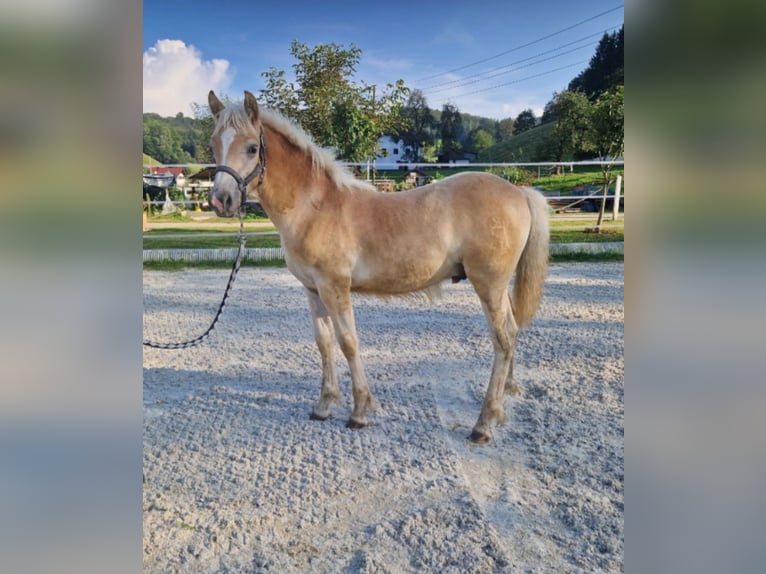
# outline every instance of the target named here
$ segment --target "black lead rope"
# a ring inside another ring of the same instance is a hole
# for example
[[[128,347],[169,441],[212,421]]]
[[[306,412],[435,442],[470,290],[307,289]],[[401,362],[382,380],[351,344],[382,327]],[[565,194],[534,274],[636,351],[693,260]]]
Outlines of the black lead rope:
[[[172,343],[162,343],[144,339],[142,345],[154,348],[165,349],[181,349],[193,347],[199,344],[207,338],[213,330],[225,306],[229,294],[241,265],[245,251],[246,237],[243,224],[244,205],[240,211],[239,250],[231,271],[228,282],[218,309],[210,325],[202,334],[195,338],[187,341]]]
[[[261,127],[259,151],[259,163],[247,177],[243,178],[234,170],[224,165],[217,165],[215,172],[226,172],[236,180],[240,193],[240,201],[239,218],[240,222],[239,243],[239,250],[231,271],[228,282],[218,309],[210,325],[205,332],[193,339],[186,341],[174,343],[161,343],[143,339],[143,346],[162,349],[181,349],[188,348],[198,345],[208,337],[213,330],[222,313],[227,299],[241,265],[245,253],[246,235],[244,231],[244,220],[248,184],[256,177],[260,178],[256,187],[261,187],[265,173],[266,166],[265,143],[263,131]]]

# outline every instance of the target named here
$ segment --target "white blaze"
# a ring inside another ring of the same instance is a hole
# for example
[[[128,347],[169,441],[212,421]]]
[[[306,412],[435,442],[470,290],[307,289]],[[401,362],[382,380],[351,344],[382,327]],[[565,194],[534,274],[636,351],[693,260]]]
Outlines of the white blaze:
[[[235,128],[229,127],[221,132],[220,138],[222,146],[221,161],[220,165],[227,165],[226,160],[228,156],[229,148],[234,139],[236,132]],[[215,185],[219,185],[220,183],[219,179],[226,174],[220,172],[216,173],[214,181]]]

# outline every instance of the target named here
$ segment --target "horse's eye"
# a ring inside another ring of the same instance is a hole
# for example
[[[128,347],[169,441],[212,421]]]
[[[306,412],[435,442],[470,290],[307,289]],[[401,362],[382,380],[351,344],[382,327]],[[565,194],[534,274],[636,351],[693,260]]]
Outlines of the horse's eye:
[[[247,147],[247,153],[250,155],[255,155],[258,149],[256,144],[252,144]]]

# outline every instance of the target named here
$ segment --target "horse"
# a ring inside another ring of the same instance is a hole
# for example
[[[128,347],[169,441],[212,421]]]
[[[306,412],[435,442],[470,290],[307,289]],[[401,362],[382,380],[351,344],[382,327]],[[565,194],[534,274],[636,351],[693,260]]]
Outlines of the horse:
[[[367,382],[361,358],[351,296],[351,292],[377,296],[400,296],[420,291],[433,298],[439,295],[443,281],[468,279],[480,300],[491,335],[494,353],[491,375],[479,417],[467,439],[478,444],[490,442],[492,423],[505,423],[504,393],[520,394],[512,376],[517,332],[531,321],[541,301],[549,254],[548,206],[544,197],[536,190],[516,186],[490,173],[459,173],[409,191],[382,193],[369,183],[358,180],[338,162],[332,152],[317,145],[299,126],[276,112],[260,107],[252,93],[244,91],[244,101],[224,105],[211,90],[207,100],[215,123],[210,143],[217,166],[208,202],[219,217],[234,217],[242,209],[249,193],[257,194],[261,205],[280,235],[287,268],[306,289],[316,342],[321,358],[322,375],[320,392],[309,416],[313,420],[326,420],[331,414],[331,406],[341,401],[333,352],[336,340],[349,366],[354,408],[345,426],[358,430],[368,425],[367,412],[377,407]]]

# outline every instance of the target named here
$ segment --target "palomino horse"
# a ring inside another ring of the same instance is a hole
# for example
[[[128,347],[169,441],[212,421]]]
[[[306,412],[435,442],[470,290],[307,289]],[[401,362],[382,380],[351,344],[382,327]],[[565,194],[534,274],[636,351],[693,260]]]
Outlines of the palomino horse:
[[[335,336],[350,368],[354,407],[346,426],[359,429],[367,425],[367,410],[374,405],[362,365],[350,292],[389,296],[421,291],[431,296],[438,295],[442,281],[469,279],[480,299],[492,336],[494,359],[489,385],[478,420],[468,439],[480,444],[490,441],[492,422],[504,423],[503,392],[519,392],[511,377],[518,328],[529,322],[538,307],[547,270],[549,237],[547,203],[535,190],[519,188],[498,177],[483,173],[461,173],[410,191],[384,194],[345,171],[329,152],[316,146],[302,130],[280,115],[260,109],[253,94],[246,91],[243,103],[225,106],[211,90],[208,101],[216,123],[210,143],[218,166],[209,201],[218,216],[231,217],[238,213],[249,191],[257,192],[262,207],[279,232],[288,268],[306,289],[322,366],[321,391],[310,418],[327,420],[332,403],[341,401],[333,352]],[[508,287],[515,270],[512,296]]]

